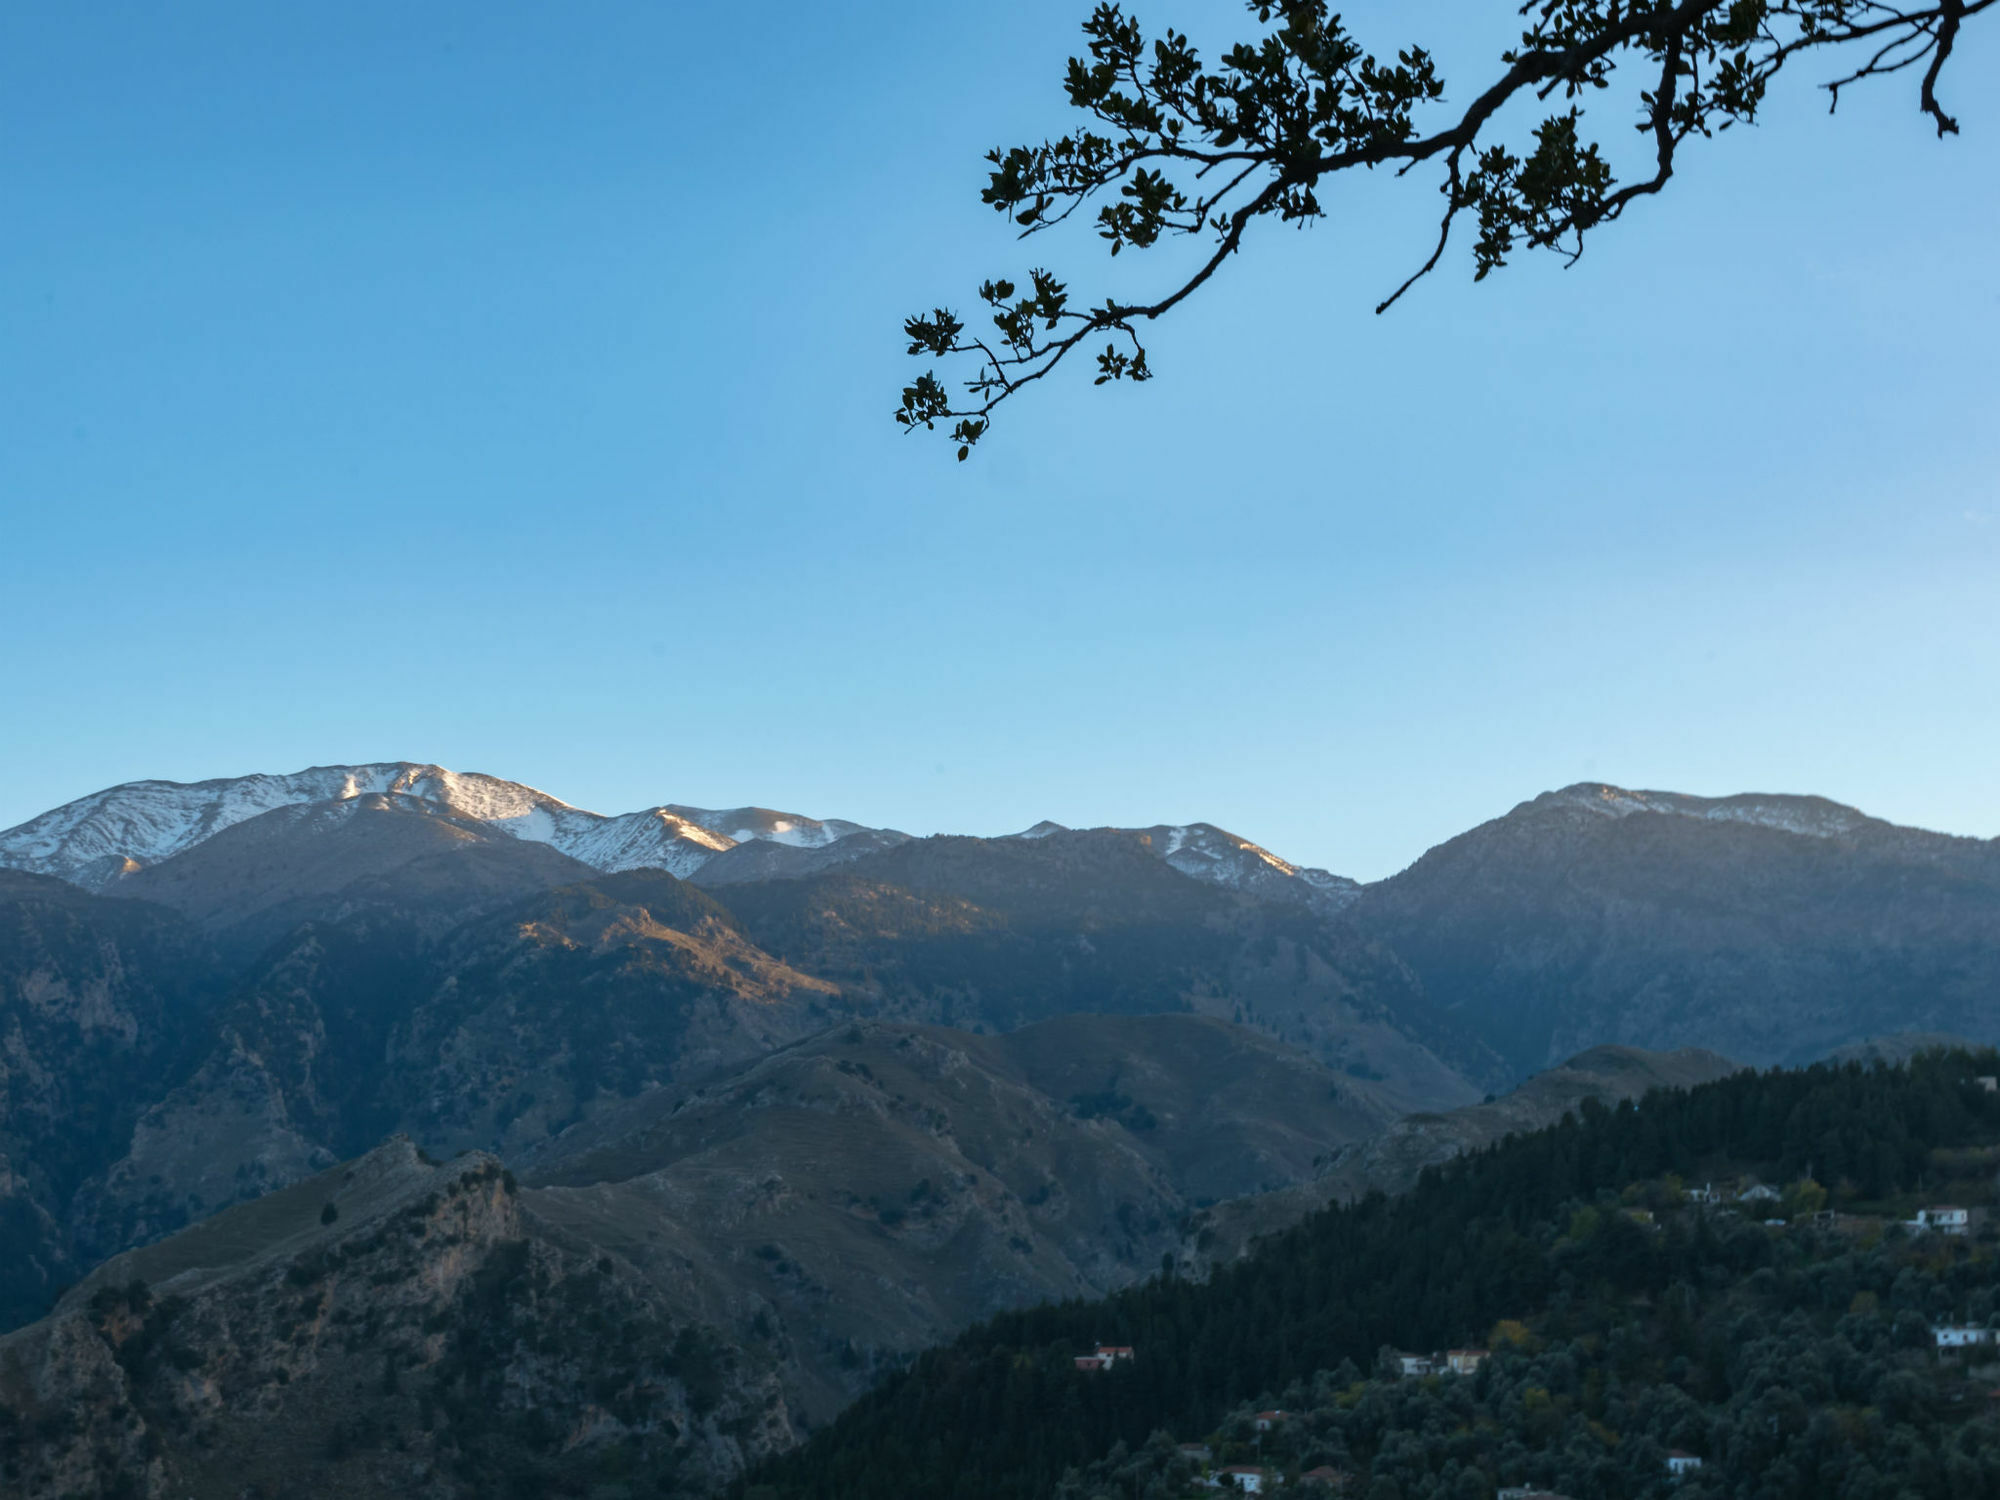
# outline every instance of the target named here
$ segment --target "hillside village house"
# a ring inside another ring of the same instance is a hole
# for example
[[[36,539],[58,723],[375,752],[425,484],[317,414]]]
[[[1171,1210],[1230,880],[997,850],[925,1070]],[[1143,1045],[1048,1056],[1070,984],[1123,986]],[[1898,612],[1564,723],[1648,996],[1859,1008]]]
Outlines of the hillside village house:
[[[1288,1414],[1282,1410],[1257,1411],[1253,1419],[1253,1427],[1258,1432],[1268,1432],[1285,1420]]]
[[[1135,1353],[1131,1346],[1109,1346],[1099,1344],[1093,1354],[1074,1356],[1074,1362],[1076,1370],[1098,1372],[1107,1370],[1120,1361],[1130,1361]]]
[[[1674,1449],[1669,1452],[1666,1459],[1666,1469],[1670,1476],[1678,1479],[1700,1469],[1703,1463],[1702,1458],[1684,1450]]]
[[[1967,1348],[1994,1342],[1994,1331],[1988,1328],[1965,1325],[1941,1325],[1933,1327],[1934,1343],[1939,1350]]]
[[[1274,1486],[1275,1475],[1271,1471],[1259,1466],[1231,1465],[1219,1471],[1217,1477],[1221,1485],[1233,1487],[1245,1494],[1260,1494]]]
[[[1773,1203],[1780,1201],[1782,1194],[1776,1189],[1764,1184],[1754,1184],[1737,1194],[1737,1201],[1744,1204]]]
[[[1407,1353],[1398,1353],[1395,1357],[1399,1375],[1404,1378],[1418,1378],[1436,1373],[1436,1362],[1432,1356]]]
[[[1196,1442],[1184,1442],[1177,1445],[1177,1450],[1181,1457],[1196,1466],[1204,1466],[1212,1460],[1212,1452],[1208,1444]]]
[[[1455,1349],[1447,1352],[1446,1365],[1453,1375],[1472,1375],[1488,1357],[1488,1351],[1483,1349]]]
[[[1914,1218],[1904,1222],[1909,1229],[1923,1231],[1935,1231],[1947,1234],[1962,1235],[1968,1233],[1970,1218],[1969,1211],[1963,1207],[1940,1205],[1919,1209]]]

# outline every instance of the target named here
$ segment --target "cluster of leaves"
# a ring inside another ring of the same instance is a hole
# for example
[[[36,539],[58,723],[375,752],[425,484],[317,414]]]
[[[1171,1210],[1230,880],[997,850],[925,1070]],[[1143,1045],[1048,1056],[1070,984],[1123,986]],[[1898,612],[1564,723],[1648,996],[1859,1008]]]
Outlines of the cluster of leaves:
[[[1858,61],[1829,90],[1925,64],[1918,100],[1943,135],[1957,130],[1935,87],[1963,23],[1994,0],[1527,0],[1520,43],[1500,55],[1493,80],[1461,107],[1447,107],[1445,81],[1430,50],[1410,44],[1389,58],[1367,51],[1323,0],[1249,0],[1263,33],[1207,64],[1186,36],[1170,29],[1152,39],[1118,4],[1099,4],[1084,27],[1087,55],[1069,59],[1065,92],[1088,123],[1055,139],[992,151],[983,200],[1028,236],[1060,225],[1094,202],[1096,231],[1113,256],[1192,236],[1210,243],[1197,266],[1161,296],[1074,306],[1068,288],[1046,269],[981,285],[993,332],[975,331],[947,307],[905,321],[909,354],[971,362],[962,400],[930,369],[904,388],[895,419],[908,430],[946,424],[962,460],[988,431],[998,403],[1046,375],[1074,351],[1098,346],[1096,383],[1151,378],[1137,325],[1166,313],[1212,278],[1260,219],[1299,225],[1325,217],[1328,185],[1353,170],[1433,168],[1445,203],[1436,246],[1416,273],[1376,308],[1382,312],[1439,262],[1459,217],[1475,221],[1474,275],[1481,280],[1523,247],[1580,255],[1585,235],[1668,184],[1684,143],[1756,120],[1773,78],[1799,53],[1832,47],[1851,51]],[[1627,180],[1586,130],[1586,101],[1636,73],[1643,81],[1627,91],[1652,159]],[[1554,106],[1517,142],[1503,131],[1503,111],[1520,100]]]
[[[2000,1102],[1972,1081],[1996,1066],[1991,1056],[1935,1055],[1901,1069],[1832,1068],[1753,1074],[1611,1110],[1592,1104],[1559,1125],[1427,1172],[1407,1196],[1370,1198],[1321,1212],[1200,1285],[1166,1275],[1106,1300],[1007,1314],[920,1358],[803,1447],[754,1477],[778,1496],[834,1500],[913,1494],[1004,1500],[1046,1496],[1068,1468],[1096,1461],[1116,1443],[1143,1444],[1156,1429],[1184,1435],[1210,1433],[1231,1409],[1351,1360],[1369,1364],[1384,1345],[1430,1350],[1474,1341],[1501,1320],[1544,1311],[1546,1336],[1566,1341],[1602,1335],[1642,1299],[1657,1310],[1677,1285],[1698,1289],[1694,1342],[1675,1352],[1691,1366],[1674,1377],[1693,1400],[1735,1399],[1736,1375],[1710,1387],[1708,1297],[1742,1286],[1761,1297],[1763,1272],[1825,1278],[1809,1265],[1841,1253],[1798,1250],[1809,1231],[1727,1230],[1703,1218],[1653,1231],[1619,1211],[1624,1190],[1665,1176],[1751,1169],[1775,1180],[1798,1180],[1811,1164],[1852,1207],[1867,1187],[1887,1196],[1934,1184],[1937,1152],[2000,1144]],[[1140,1356],[1111,1379],[1077,1375],[1070,1356],[1098,1338],[1137,1347]],[[1849,1264],[1829,1309],[1871,1288],[1889,1306],[1902,1266]],[[1969,1291],[1959,1275],[1990,1279],[1994,1263],[1982,1253],[1970,1273],[1937,1267],[1953,1301]]]

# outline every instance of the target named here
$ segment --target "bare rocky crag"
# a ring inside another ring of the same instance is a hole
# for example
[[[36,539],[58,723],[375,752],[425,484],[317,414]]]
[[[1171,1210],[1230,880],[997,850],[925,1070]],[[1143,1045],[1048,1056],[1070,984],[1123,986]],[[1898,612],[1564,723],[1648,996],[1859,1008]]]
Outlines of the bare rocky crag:
[[[69,1294],[51,1317],[0,1339],[0,1482],[25,1500],[75,1495],[214,1500],[288,1496],[407,1496],[446,1500],[514,1493],[584,1493],[598,1480],[705,1489],[794,1437],[789,1413],[770,1367],[675,1313],[645,1277],[542,1220],[495,1160],[474,1154],[439,1165],[400,1140],[347,1165],[223,1213],[158,1245],[114,1258]]]

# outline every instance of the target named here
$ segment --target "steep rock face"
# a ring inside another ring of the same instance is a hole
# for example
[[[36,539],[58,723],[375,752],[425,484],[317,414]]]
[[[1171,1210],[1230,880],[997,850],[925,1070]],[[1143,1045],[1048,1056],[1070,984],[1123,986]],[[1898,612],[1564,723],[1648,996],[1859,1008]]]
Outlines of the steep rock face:
[[[824,848],[854,834],[873,831],[892,841],[904,836],[838,820],[823,821],[757,808],[712,811],[672,804],[611,817],[577,808],[532,787],[477,773],[458,773],[430,764],[395,762],[314,768],[286,775],[253,775],[190,783],[140,781],[107,788],[0,833],[0,866],[55,875],[96,890],[197,846],[236,824],[280,808],[373,796],[408,797],[523,841],[544,844],[601,872],[653,866],[684,877],[741,841],[768,841],[803,850]]]
[[[490,1157],[428,1163],[406,1142],[399,1142],[103,1266],[45,1320],[0,1339],[0,1479],[25,1500],[83,1494],[235,1500],[243,1495],[452,1499],[512,1493],[581,1494],[614,1477],[701,1492],[792,1439],[792,1424],[772,1371],[667,1311],[652,1284],[599,1248],[582,1244],[537,1217]]]
[[[198,933],[172,913],[133,902],[98,900],[58,880],[0,871],[0,1268],[0,1328],[44,1307],[49,1292],[77,1269],[64,1225],[71,1195],[116,1153],[148,1096],[157,1095],[192,1058],[213,1003],[212,957]]]
[[[1616,1042],[1658,1049],[1701,1044],[1756,1063],[1805,1061],[1847,1041],[1908,1028],[2000,1037],[2000,844],[1895,827],[1821,799],[1765,796],[1704,799],[1586,785],[1544,795],[1431,851],[1407,871],[1368,888],[1350,915],[1411,965],[1431,1001],[1506,1057],[1519,1076],[1593,1043]]]

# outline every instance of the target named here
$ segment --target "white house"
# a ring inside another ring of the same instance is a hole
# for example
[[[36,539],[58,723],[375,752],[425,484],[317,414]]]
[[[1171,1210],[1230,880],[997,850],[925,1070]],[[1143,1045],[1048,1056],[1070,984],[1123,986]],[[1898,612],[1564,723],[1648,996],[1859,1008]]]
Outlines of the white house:
[[[1400,1375],[1404,1378],[1413,1378],[1431,1375],[1437,1371],[1436,1362],[1431,1356],[1405,1353],[1396,1355]]]
[[[1258,1466],[1232,1465],[1219,1470],[1217,1477],[1222,1485],[1231,1486],[1246,1494],[1259,1494],[1265,1491],[1272,1478],[1271,1471]]]
[[[1755,1184],[1739,1193],[1737,1197],[1737,1202],[1749,1204],[1778,1202],[1783,1195],[1776,1189],[1765,1184]]]
[[[1472,1375],[1488,1357],[1488,1351],[1483,1349],[1454,1349],[1447,1352],[1446,1359],[1447,1367],[1453,1375]]]
[[[1666,1467],[1669,1474],[1677,1479],[1702,1468],[1703,1458],[1683,1450],[1675,1449],[1669,1451],[1666,1460]]]
[[[1253,1428],[1260,1433],[1270,1431],[1284,1421],[1288,1414],[1282,1410],[1267,1410],[1258,1412],[1253,1416]]]
[[[1906,1221],[1909,1228],[1920,1230],[1930,1230],[1947,1234],[1962,1235],[1967,1233],[1969,1228],[1969,1211],[1961,1206],[1939,1205],[1919,1209],[1914,1219]]]
[[[1957,1349],[1992,1343],[1994,1339],[1994,1331],[1988,1328],[1965,1325],[1941,1325],[1933,1327],[1934,1343],[1938,1349]]]

